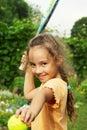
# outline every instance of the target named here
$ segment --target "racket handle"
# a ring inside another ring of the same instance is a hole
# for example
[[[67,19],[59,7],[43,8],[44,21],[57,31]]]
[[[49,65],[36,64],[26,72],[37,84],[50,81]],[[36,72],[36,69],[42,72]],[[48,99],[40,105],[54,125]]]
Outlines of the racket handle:
[[[19,65],[19,70],[24,71],[25,70],[28,63],[28,55],[27,57],[28,53],[26,50],[23,55],[26,55],[27,60],[25,62],[21,62],[20,67]]]
[[[26,69],[26,65],[28,64],[22,63],[21,64],[19,67],[19,70],[24,71]]]

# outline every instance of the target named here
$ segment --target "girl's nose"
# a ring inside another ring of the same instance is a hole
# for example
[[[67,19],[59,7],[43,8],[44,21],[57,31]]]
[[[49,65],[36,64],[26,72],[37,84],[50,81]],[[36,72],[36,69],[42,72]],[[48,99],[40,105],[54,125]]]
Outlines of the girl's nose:
[[[36,67],[35,70],[36,75],[37,74],[42,73],[43,70],[42,67]]]

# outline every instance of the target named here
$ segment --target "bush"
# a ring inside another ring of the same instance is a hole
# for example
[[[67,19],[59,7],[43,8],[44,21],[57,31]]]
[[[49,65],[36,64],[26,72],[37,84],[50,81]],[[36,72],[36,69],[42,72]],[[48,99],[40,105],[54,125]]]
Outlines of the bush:
[[[20,21],[19,20],[15,20],[15,21],[14,25],[9,27],[6,24],[4,28],[1,23],[0,26],[2,26],[2,29],[0,29],[0,37],[1,35],[0,39],[1,43],[0,44],[0,71],[1,69],[0,74],[0,85],[3,86],[7,86],[8,89],[12,83],[14,79],[14,77],[20,76],[20,72],[18,68],[20,64],[20,59],[27,45],[28,40],[29,40],[34,36],[35,36],[37,28],[37,25],[33,24],[32,22],[27,19],[24,19]]]
[[[15,77],[13,81],[12,86],[10,86],[10,91],[15,91],[13,90],[17,88],[19,90],[20,90],[21,95],[23,95],[23,91],[24,81],[24,77],[20,76],[16,77]]]
[[[82,82],[79,86],[78,80],[76,76],[72,76],[68,78],[70,86],[71,86],[71,89],[73,93],[75,101],[75,104],[82,104],[82,103],[85,98],[85,93],[87,96],[87,93],[84,92],[87,91],[87,87],[86,89],[87,85],[87,80]]]
[[[86,79],[82,81],[80,85],[80,92],[84,94],[85,94],[86,99],[87,97],[87,79]]]
[[[78,87],[78,79],[76,77],[72,76],[68,78],[70,86],[72,87],[70,88],[74,88]]]

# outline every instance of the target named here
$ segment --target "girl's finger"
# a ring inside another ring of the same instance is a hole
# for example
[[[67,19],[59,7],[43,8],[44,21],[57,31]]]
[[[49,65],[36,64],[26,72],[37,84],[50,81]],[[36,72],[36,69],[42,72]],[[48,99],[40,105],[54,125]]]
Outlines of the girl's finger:
[[[15,114],[16,118],[17,117],[21,114],[21,109],[18,109]]]
[[[25,121],[26,113],[27,115],[27,110],[28,109],[24,108],[22,110],[21,116],[21,120],[26,123]]]
[[[34,113],[31,112],[30,117],[27,123],[28,127],[30,125],[33,120],[34,122],[35,117]]]
[[[27,123],[29,120],[31,115],[29,110],[27,108],[27,110],[24,122],[27,124]]]

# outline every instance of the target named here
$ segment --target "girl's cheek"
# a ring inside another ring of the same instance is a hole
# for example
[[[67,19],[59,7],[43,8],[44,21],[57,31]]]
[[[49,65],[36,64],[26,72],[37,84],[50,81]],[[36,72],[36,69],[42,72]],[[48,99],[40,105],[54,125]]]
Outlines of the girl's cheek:
[[[36,73],[35,68],[32,68],[32,72],[35,76]]]
[[[33,68],[32,71],[33,75],[35,72]]]

